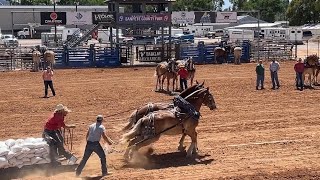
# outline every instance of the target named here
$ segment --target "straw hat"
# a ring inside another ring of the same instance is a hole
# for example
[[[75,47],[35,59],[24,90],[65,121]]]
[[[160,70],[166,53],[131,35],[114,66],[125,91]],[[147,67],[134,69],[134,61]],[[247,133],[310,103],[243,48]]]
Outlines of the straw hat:
[[[180,68],[185,68],[185,64],[182,63],[177,66]]]
[[[55,109],[55,112],[60,111],[70,112],[72,111],[68,109],[67,106],[61,105],[63,104],[58,104]]]

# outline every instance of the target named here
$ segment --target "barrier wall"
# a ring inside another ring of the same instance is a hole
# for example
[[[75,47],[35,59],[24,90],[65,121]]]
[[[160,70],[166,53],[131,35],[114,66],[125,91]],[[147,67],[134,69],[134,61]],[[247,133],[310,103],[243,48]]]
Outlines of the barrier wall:
[[[180,53],[177,55],[180,56],[175,58],[179,59],[183,59],[187,58],[191,56],[193,57],[195,63],[202,64],[213,64],[214,62],[215,55],[214,54],[214,49],[220,45],[206,45],[202,43],[197,44],[199,45],[193,44],[189,45],[180,45]],[[243,41],[241,47],[242,47],[242,51],[241,62],[244,63],[249,63],[251,55],[250,56],[251,47],[250,43],[247,41]],[[230,62],[234,62],[234,55],[230,53],[228,55],[227,61]],[[216,61],[221,62],[221,58]]]

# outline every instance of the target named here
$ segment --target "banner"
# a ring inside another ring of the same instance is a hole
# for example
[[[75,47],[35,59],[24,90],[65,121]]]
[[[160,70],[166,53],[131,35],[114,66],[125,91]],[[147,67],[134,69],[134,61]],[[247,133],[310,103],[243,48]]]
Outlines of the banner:
[[[194,12],[195,14],[195,23],[215,23],[216,21],[216,13],[214,12],[207,12],[201,11],[203,12]]]
[[[171,18],[170,14],[126,14],[120,13],[117,18],[117,23],[120,24],[150,24],[155,23],[155,24],[159,23],[164,24],[170,24],[171,22]]]
[[[139,61],[142,62],[161,62],[162,60],[162,50],[146,50],[144,51],[139,51]]]
[[[216,22],[219,23],[236,23],[237,21],[237,12],[217,12]]]
[[[41,17],[41,25],[55,25],[53,24],[61,25],[65,25],[66,23],[66,12],[42,12],[40,13]]]
[[[92,23],[92,14],[93,13],[84,11],[80,11],[76,12],[74,11],[72,12],[68,12],[66,13],[67,17],[67,24],[70,25],[91,25]]]
[[[92,12],[92,22],[93,24],[106,23],[113,23],[115,22],[115,18],[114,14],[106,12]]]
[[[172,12],[172,24],[194,24],[195,20],[195,16],[194,12],[182,11],[176,11]]]

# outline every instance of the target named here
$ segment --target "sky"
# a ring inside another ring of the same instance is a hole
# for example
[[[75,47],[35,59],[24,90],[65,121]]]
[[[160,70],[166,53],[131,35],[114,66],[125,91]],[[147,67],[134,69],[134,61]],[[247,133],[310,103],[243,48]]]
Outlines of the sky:
[[[222,9],[227,8],[231,5],[229,1],[230,0],[224,0],[224,4],[225,3],[223,7],[224,8]]]

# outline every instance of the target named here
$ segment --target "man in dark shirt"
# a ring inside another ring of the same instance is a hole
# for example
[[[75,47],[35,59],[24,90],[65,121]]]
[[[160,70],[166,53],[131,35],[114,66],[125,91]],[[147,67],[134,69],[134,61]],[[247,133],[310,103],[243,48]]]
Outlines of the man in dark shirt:
[[[259,86],[261,85],[261,89],[264,89],[264,79],[265,69],[262,63],[262,60],[259,60],[259,64],[256,67],[257,80],[256,85],[256,90],[259,90]]]

